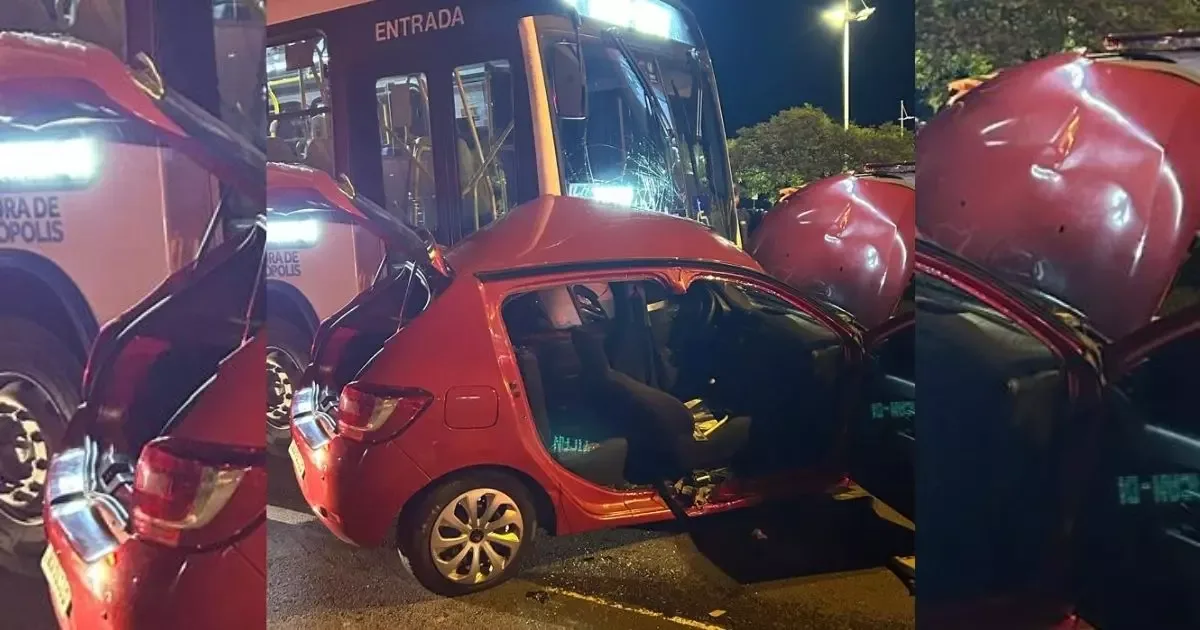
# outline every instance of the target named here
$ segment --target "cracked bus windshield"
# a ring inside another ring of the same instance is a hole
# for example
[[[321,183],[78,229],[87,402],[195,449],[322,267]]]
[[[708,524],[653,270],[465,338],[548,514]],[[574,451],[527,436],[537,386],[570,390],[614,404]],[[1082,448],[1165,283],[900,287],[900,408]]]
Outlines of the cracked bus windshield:
[[[566,194],[638,209],[668,213],[706,222],[731,239],[734,222],[731,211],[723,133],[716,127],[717,112],[708,76],[696,49],[684,43],[637,35],[625,36],[603,26],[599,36],[554,33],[544,36],[548,82],[561,85],[564,72],[578,72],[577,41],[583,52],[582,72],[586,81],[584,115],[565,115],[560,104],[555,119]]]
[[[307,21],[277,23],[266,50],[268,153],[270,161],[305,164],[333,175],[349,174],[365,195],[408,224],[425,228],[443,245],[452,245],[503,216],[512,208],[544,194],[560,194],[699,220],[740,245],[724,133],[712,71],[699,33],[682,10],[661,0],[642,0],[631,13],[614,11],[606,4],[579,0],[558,5],[562,12],[547,12],[541,3],[479,3],[463,7],[459,21],[452,10],[436,29],[413,30],[388,20],[387,2],[295,15]],[[377,123],[375,138],[367,131],[370,117]],[[373,37],[361,41],[352,34],[367,32]]]

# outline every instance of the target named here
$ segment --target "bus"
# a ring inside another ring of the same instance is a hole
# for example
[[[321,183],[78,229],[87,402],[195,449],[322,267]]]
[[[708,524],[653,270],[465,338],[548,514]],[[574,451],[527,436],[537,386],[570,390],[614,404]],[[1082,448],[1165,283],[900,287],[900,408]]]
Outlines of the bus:
[[[359,192],[411,226],[423,228],[442,246],[451,246],[523,203],[543,195],[566,195],[634,209],[663,212],[703,221],[740,247],[742,233],[736,216],[724,125],[709,54],[695,18],[678,0],[298,0],[268,4],[266,61],[269,161],[304,164],[337,176],[347,174]],[[378,267],[382,248],[354,226],[289,222],[268,212],[269,365],[273,396],[267,424],[271,441],[286,446],[291,386],[306,363],[315,326],[363,289]]]
[[[7,68],[20,76],[0,87],[0,293],[9,297],[0,302],[0,565],[36,574],[37,560],[45,546],[42,510],[50,458],[60,445],[67,421],[78,404],[85,361],[101,326],[133,306],[171,274],[194,260],[217,202],[246,203],[239,195],[232,195],[201,165],[143,132],[113,109],[97,108],[83,102],[51,102],[37,94],[47,81],[62,80],[37,76],[35,68]],[[0,30],[33,31],[11,37],[37,37],[37,33],[65,33],[77,41],[106,48],[129,66],[138,66],[141,53],[154,60],[157,74],[192,106],[218,116],[248,138],[265,139],[261,78],[242,78],[223,60],[261,54],[264,18],[261,0],[213,0],[181,3],[174,0],[15,0],[0,13]],[[236,64],[260,76],[259,64]],[[71,46],[57,37],[53,45]]]

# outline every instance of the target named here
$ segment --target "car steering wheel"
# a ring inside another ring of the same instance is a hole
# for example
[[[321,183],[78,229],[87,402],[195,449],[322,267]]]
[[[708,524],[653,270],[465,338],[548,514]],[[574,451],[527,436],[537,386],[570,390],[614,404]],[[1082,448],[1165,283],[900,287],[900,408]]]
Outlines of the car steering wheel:
[[[605,322],[609,319],[607,312],[604,308],[597,294],[591,289],[585,286],[579,285],[572,288],[572,294],[574,298],[581,317],[585,323]]]

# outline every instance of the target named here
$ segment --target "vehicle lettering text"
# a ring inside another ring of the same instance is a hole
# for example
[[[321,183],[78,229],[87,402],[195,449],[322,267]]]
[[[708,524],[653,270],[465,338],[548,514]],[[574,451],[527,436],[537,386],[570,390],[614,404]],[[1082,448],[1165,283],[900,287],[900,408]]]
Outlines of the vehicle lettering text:
[[[380,42],[438,30],[442,30],[463,25],[464,19],[461,7],[456,6],[452,9],[445,8],[425,13],[418,13],[394,19],[379,22],[375,24],[375,41]]]
[[[65,236],[60,212],[58,196],[0,196],[0,244],[24,243],[29,244],[62,242]]]
[[[298,251],[268,251],[266,254],[266,277],[271,278],[297,277],[301,275],[301,268]]]

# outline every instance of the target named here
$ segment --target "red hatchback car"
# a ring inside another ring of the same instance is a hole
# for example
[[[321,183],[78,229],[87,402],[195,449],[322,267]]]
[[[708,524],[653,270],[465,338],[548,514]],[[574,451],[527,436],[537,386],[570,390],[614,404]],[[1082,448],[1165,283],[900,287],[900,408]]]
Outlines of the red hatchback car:
[[[265,228],[257,218],[263,210],[263,154],[207,113],[162,86],[153,67],[135,74],[105,49],[50,38],[3,38],[5,69],[37,74],[22,88],[52,102],[58,98],[105,113],[105,124],[118,115],[121,124],[204,165],[229,188],[216,208],[195,260],[184,265],[142,301],[104,327],[93,346],[83,382],[83,404],[73,416],[60,449],[49,462],[43,515],[48,547],[41,562],[58,620],[63,628],[244,628],[247,620],[265,618],[266,557],[265,504],[266,477],[261,412],[266,403],[261,378],[266,345],[258,332],[264,315],[261,291]],[[86,126],[87,118],[76,115],[70,123]]]
[[[895,424],[912,426],[912,376],[887,378],[870,354],[912,352],[912,313],[874,331],[862,331],[851,315],[820,299],[801,295],[766,274],[748,255],[697,222],[567,198],[543,197],[521,207],[454,248],[446,256],[368,200],[343,194],[322,173],[291,168],[288,182],[271,166],[271,195],[327,199],[325,204],[365,221],[386,243],[388,255],[374,285],[320,327],[311,365],[294,400],[292,460],[302,493],[322,522],[341,539],[363,546],[395,545],[420,583],[439,594],[458,595],[492,587],[515,574],[539,527],[558,535],[703,515],[837,486],[850,471],[881,499],[912,515],[912,443]]]
[[[1189,398],[1200,386],[1194,364],[1200,353],[1200,304],[1157,320],[1113,343],[1098,333],[1085,315],[1047,293],[1015,285],[933,244],[917,240],[917,376],[924,395],[934,397],[917,422],[924,441],[918,467],[921,526],[917,538],[924,566],[917,614],[929,628],[1057,628],[1079,617],[1101,628],[1200,628],[1200,604],[1193,595],[1200,580],[1200,524],[1194,510],[1200,503],[1200,421]]]

